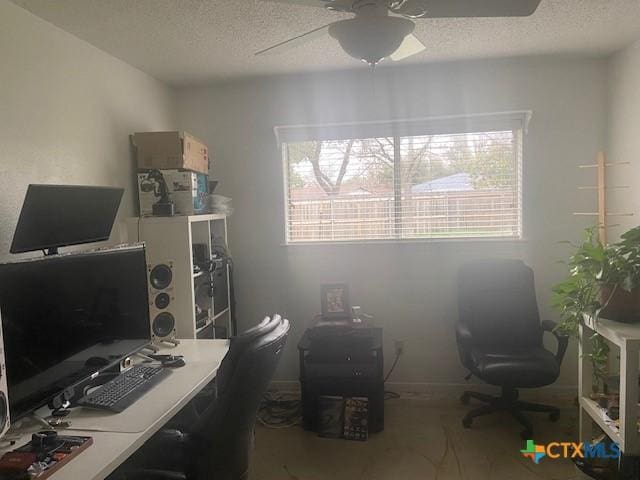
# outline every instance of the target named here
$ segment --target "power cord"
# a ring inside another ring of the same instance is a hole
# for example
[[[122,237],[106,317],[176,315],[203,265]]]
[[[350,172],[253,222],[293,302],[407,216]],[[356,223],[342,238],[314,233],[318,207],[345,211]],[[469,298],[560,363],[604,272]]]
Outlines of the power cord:
[[[402,353],[399,349],[398,351],[397,349],[395,358],[390,370],[389,371],[385,377],[384,380],[385,384],[393,372],[402,354]]]
[[[384,379],[385,384],[390,377],[398,363],[400,358],[403,353],[403,349],[396,346],[396,353],[395,358],[391,367]],[[389,391],[385,390],[384,395],[384,400],[398,399],[400,396],[397,392]]]

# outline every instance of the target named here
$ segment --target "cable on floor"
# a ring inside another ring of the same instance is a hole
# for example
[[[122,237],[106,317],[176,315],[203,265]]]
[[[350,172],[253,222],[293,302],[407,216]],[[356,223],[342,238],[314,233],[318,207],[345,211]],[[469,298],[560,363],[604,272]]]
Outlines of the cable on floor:
[[[294,393],[267,392],[263,397],[258,413],[258,420],[264,427],[277,429],[282,428],[289,428],[300,424],[302,407],[299,395]]]
[[[389,391],[385,390],[384,395],[384,400],[400,399],[400,394],[396,393],[397,392]]]

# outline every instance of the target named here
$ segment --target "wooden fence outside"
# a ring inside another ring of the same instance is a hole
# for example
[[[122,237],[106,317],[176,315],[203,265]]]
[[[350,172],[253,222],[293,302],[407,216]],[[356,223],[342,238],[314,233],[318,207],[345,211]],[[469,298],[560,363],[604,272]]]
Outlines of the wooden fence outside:
[[[517,192],[510,190],[488,190],[490,191],[443,192],[405,196],[401,199],[398,215],[394,215],[394,195],[368,196],[345,196],[319,200],[289,201],[289,241],[298,242],[370,239],[372,240],[426,238],[485,237],[518,237],[520,233],[520,212]]]

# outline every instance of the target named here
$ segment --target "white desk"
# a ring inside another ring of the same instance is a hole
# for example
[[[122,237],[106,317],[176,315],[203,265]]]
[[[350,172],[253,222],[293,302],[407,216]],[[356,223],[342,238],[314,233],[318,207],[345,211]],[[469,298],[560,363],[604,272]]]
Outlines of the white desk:
[[[228,349],[228,340],[181,340],[181,344],[177,348],[163,349],[160,353],[170,353],[184,356],[186,366],[173,370],[171,375],[164,380],[123,412],[118,414],[80,408],[67,417],[71,424],[70,430],[59,430],[60,434],[89,436],[93,437],[94,444],[49,478],[53,480],[102,480],[123,462],[168,421],[214,378],[221,362]],[[32,432],[42,429],[36,427],[28,431],[14,432],[20,435],[16,445],[6,450],[11,450],[29,441]],[[9,438],[14,439],[14,435],[10,431]]]

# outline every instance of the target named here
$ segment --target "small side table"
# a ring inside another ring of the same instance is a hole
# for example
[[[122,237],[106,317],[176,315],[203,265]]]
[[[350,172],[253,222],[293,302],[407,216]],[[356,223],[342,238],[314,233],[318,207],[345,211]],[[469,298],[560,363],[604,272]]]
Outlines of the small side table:
[[[302,401],[303,427],[307,430],[316,430],[318,423],[318,400],[319,396],[364,397],[368,398],[369,408],[369,432],[374,433],[384,429],[384,387],[383,330],[378,327],[361,327],[317,326],[307,330],[298,344]]]

